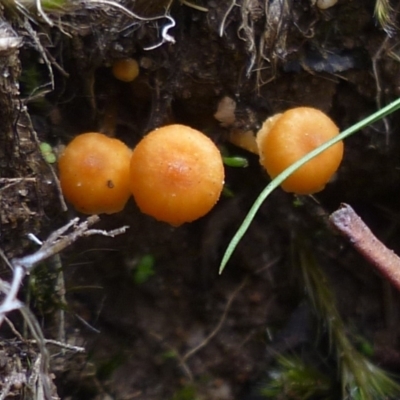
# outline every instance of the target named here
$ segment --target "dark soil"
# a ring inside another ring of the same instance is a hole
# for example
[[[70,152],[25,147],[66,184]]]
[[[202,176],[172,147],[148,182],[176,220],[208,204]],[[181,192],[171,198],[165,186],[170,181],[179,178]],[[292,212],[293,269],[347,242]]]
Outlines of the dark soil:
[[[97,130],[115,135],[132,147],[151,129],[171,122],[186,124],[205,132],[227,153],[248,158],[248,168],[226,168],[226,184],[234,196],[224,196],[208,215],[193,223],[174,228],[141,214],[131,199],[123,213],[102,217],[97,229],[112,229],[129,224],[127,233],[116,238],[96,237],[82,239],[61,254],[66,294],[66,305],[54,291],[57,276],[52,263],[46,263],[28,278],[20,295],[33,309],[47,338],[59,340],[60,304],[64,310],[66,342],[86,348],[86,354],[64,353],[53,347],[51,369],[60,399],[205,399],[212,400],[253,399],[276,362],[275,354],[298,354],[307,360],[326,359],[326,372],[333,377],[332,394],[340,390],[335,358],[329,351],[328,337],[305,292],[305,285],[296,259],[300,250],[307,249],[325,274],[351,338],[364,337],[374,349],[373,362],[396,373],[400,368],[399,325],[399,296],[327,222],[327,216],[343,202],[351,204],[374,232],[389,247],[400,254],[398,234],[400,183],[400,143],[398,114],[365,129],[346,141],[345,158],[336,176],[324,191],[314,196],[294,196],[277,189],[263,206],[220,277],[217,269],[227,245],[259,193],[269,181],[256,156],[227,142],[230,130],[257,131],[266,117],[295,106],[312,106],[327,112],[343,130],[399,96],[399,68],[395,31],[390,38],[373,16],[375,0],[341,0],[333,7],[322,11],[305,0],[291,2],[247,0],[237,1],[229,13],[230,1],[201,0],[192,3],[208,9],[207,13],[175,0],[168,12],[177,24],[168,32],[176,40],[149,51],[143,49],[161,41],[159,34],[166,20],[138,22],[116,10],[72,10],[56,17],[66,25],[49,28],[42,20],[31,24],[52,65],[55,87],[42,97],[28,100],[33,87],[46,84],[50,78],[43,57],[21,18],[0,5],[0,16],[24,42],[9,66],[11,56],[0,54],[0,67],[13,75],[0,83],[0,104],[8,106],[0,112],[0,178],[33,177],[38,180],[0,186],[1,207],[0,246],[9,259],[34,251],[37,247],[25,237],[30,231],[42,239],[78,214],[71,208],[63,213],[52,171],[41,157],[30,130],[25,128],[28,145],[22,140],[12,105],[23,101],[29,112],[17,111],[28,128],[31,122],[40,141],[48,142],[57,150],[78,133]],[[113,60],[128,56],[138,59],[141,68],[139,77],[132,83],[116,82],[109,69]],[[225,95],[236,101],[235,122],[224,128],[214,117],[219,102]],[[147,18],[164,13],[164,3],[126,2],[124,6]],[[145,256],[154,262],[153,271],[139,283],[136,276]],[[21,81],[21,93],[12,93],[6,83]],[[16,312],[9,315],[22,333],[24,327]],[[8,267],[3,264],[1,279],[10,280]],[[4,328],[4,344],[14,336]],[[3,344],[5,354],[14,353]],[[275,8],[283,2],[287,8]]]

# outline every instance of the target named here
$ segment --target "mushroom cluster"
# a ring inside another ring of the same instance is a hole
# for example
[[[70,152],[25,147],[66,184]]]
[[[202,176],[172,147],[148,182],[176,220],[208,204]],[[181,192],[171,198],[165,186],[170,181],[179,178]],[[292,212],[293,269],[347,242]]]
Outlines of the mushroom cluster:
[[[88,214],[106,213],[111,214],[122,210],[132,194],[141,212],[174,226],[193,221],[207,214],[217,202],[222,192],[224,181],[224,170],[222,158],[219,150],[213,142],[204,134],[187,126],[175,124],[157,129],[146,135],[132,151],[122,142],[99,133],[87,133],[77,136],[65,149],[59,160],[60,183],[65,197],[78,211]],[[330,118],[316,108],[300,107],[273,116],[266,120],[257,135],[255,143],[260,157],[260,161],[270,176],[274,178],[305,155],[338,134],[339,130]],[[301,194],[311,194],[322,190],[338,168],[343,156],[343,143],[340,141],[306,163],[284,181],[281,187],[286,191]]]
[[[60,182],[65,198],[79,211],[86,214],[103,213],[114,213],[122,210],[131,194],[142,212],[175,226],[198,219],[209,212],[219,199],[224,183],[224,168],[220,151],[210,139],[202,133],[189,127],[181,125],[170,125],[155,130],[144,137],[133,152],[122,142],[99,133],[87,133],[79,135],[66,147],[59,161]]]

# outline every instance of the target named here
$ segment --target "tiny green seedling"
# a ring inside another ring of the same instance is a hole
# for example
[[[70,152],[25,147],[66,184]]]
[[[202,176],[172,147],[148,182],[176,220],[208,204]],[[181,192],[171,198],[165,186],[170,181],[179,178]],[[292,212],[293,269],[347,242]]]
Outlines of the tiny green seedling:
[[[373,357],[374,353],[374,349],[373,344],[366,339],[361,337],[357,337],[357,347],[359,352],[363,355],[367,357]]]
[[[142,284],[146,282],[149,278],[155,274],[154,268],[155,260],[153,255],[149,254],[148,254],[141,257],[133,273],[133,277],[135,284]]]
[[[43,157],[47,163],[52,164],[56,162],[57,160],[56,156],[50,144],[45,142],[41,142],[39,148],[40,146],[40,150]]]
[[[272,192],[275,189],[294,172],[307,162],[338,142],[348,137],[363,128],[391,114],[400,108],[400,98],[385,107],[345,130],[335,137],[309,153],[286,169],[268,184],[255,201],[249,211],[239,228],[231,240],[227,248],[220,264],[219,273],[222,273],[232,254],[236,248],[239,242],[247,231],[257,212],[263,203]]]
[[[222,191],[222,195],[227,198],[232,198],[236,195],[235,194],[227,184],[225,183]]]
[[[237,156],[224,156],[223,158],[223,162],[226,166],[233,167],[245,168],[249,166],[248,161],[246,158]]]

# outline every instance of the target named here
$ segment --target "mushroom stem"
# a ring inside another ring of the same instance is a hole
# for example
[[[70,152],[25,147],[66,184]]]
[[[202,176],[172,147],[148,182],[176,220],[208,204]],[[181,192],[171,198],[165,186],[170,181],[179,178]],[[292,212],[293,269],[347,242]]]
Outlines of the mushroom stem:
[[[338,210],[331,214],[330,221],[339,232],[348,239],[358,252],[366,258],[387,280],[391,282],[396,289],[400,291],[400,258],[391,250],[386,247],[382,242],[377,239],[368,227],[363,221],[348,204],[342,204]]]

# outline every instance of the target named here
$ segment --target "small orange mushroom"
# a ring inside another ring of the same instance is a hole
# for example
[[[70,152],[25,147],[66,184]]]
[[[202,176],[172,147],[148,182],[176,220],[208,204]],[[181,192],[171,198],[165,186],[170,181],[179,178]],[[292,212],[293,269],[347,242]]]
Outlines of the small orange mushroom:
[[[224,184],[224,168],[220,152],[213,142],[206,136],[200,132],[189,127],[181,125],[170,125],[154,130],[144,137],[134,150],[131,158],[130,181],[131,191],[138,206],[142,212],[174,226],[193,221],[203,216],[209,212],[219,199]]]
[[[134,59],[130,58],[126,58],[124,59],[120,59],[115,61],[112,66],[112,72],[115,78],[121,81],[126,82],[130,82],[134,80],[139,74],[139,66],[138,62]]]
[[[274,178],[295,162],[317,147],[338,135],[339,129],[329,117],[319,110],[307,107],[298,107],[273,116],[265,121],[257,136],[257,140],[260,156],[260,162],[267,171],[271,178]],[[285,191],[300,194],[312,194],[322,190],[339,167],[343,156],[343,142],[339,142],[305,164],[284,181],[281,186]]]
[[[129,172],[130,160],[132,152],[123,142],[100,133],[91,132],[79,135],[72,140],[66,147],[59,160],[59,178],[64,197],[79,211],[86,214],[98,214],[102,213],[111,214],[121,211],[130,197],[129,180]]]

